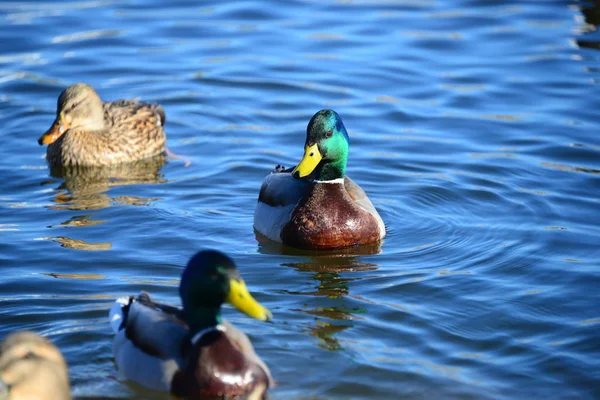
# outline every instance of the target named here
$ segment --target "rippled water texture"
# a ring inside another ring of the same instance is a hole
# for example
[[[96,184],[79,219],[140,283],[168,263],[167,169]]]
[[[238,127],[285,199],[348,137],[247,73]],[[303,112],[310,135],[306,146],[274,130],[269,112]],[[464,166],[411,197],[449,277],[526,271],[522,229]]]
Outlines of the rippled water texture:
[[[113,363],[107,312],[115,296],[148,290],[162,301],[178,304],[176,288],[183,265],[194,251],[210,246],[232,254],[253,293],[275,314],[274,324],[263,324],[227,308],[225,316],[248,333],[278,381],[273,399],[351,399],[394,398],[431,399],[600,398],[600,128],[599,3],[574,1],[495,2],[476,0],[236,1],[200,5],[192,1],[0,2],[1,226],[0,337],[13,330],[34,329],[51,338],[67,356],[75,396],[154,396],[122,380]],[[352,138],[348,174],[364,187],[386,222],[389,234],[380,246],[330,253],[300,252],[258,239],[252,229],[254,207],[263,177],[278,163],[291,166],[301,158],[307,121],[320,108],[334,108],[342,116]],[[158,159],[113,169],[49,171],[36,138],[51,125],[59,91],[78,80],[93,84],[105,100],[138,97],[165,105],[169,148],[191,160]]]

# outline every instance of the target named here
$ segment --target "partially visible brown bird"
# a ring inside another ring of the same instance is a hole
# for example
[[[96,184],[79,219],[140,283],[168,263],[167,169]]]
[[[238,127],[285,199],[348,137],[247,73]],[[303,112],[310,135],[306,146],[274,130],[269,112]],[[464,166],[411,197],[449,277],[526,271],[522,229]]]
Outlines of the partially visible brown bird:
[[[59,349],[47,339],[31,331],[22,331],[9,334],[0,345],[0,398],[10,400],[66,400],[71,399],[67,365]]]

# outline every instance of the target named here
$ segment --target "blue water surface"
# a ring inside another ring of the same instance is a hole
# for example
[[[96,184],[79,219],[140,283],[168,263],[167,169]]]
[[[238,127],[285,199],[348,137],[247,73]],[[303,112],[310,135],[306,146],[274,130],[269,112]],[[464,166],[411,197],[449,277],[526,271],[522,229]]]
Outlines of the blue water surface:
[[[271,392],[273,399],[595,399],[600,398],[600,123],[600,33],[600,4],[587,1],[380,0],[195,2],[189,1],[88,0],[0,2],[0,182],[0,265],[0,338],[14,330],[33,329],[49,337],[66,354],[74,396],[165,398],[126,382],[117,372],[112,356],[108,310],[116,296],[147,290],[159,300],[179,305],[176,288],[185,261],[198,249],[210,247],[230,253],[255,296],[275,314],[273,324],[258,323],[227,307],[225,317],[247,332],[279,383]],[[306,123],[321,108],[333,108],[341,115],[351,136],[348,174],[365,189],[386,223],[389,234],[380,246],[325,253],[295,250],[264,241],[253,232],[253,213],[262,179],[277,164],[294,165],[302,155]],[[49,170],[37,139],[53,122],[58,94],[67,86],[81,80],[94,86],[105,100],[136,97],[165,106],[169,149],[190,159],[155,160],[106,172],[65,174]]]

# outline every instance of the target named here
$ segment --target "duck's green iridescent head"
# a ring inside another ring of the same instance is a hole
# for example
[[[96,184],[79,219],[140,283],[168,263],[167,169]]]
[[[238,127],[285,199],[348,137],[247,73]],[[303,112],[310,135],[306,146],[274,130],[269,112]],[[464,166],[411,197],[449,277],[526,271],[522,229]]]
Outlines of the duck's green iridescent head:
[[[239,274],[234,262],[231,258],[220,252],[212,250],[207,250],[199,252],[191,258],[182,274],[179,289],[179,293],[182,300],[184,312],[191,331],[196,332],[200,330],[221,323],[221,305],[226,302],[231,304],[240,311],[254,318],[265,321],[272,318],[271,313],[253,298]]]
[[[314,173],[314,178],[323,181],[344,178],[346,168],[349,149],[349,140],[347,132],[343,123],[339,115],[333,110],[324,109],[316,113],[310,121],[307,127],[307,136],[305,144],[305,154],[301,161],[292,172],[292,175],[297,178],[302,178]]]

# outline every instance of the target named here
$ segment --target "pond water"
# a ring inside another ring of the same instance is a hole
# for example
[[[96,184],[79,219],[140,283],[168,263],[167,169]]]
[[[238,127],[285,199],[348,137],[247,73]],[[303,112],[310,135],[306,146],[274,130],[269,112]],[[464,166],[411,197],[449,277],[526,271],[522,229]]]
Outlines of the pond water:
[[[270,392],[273,399],[433,399],[600,398],[600,123],[600,34],[600,3],[576,1],[372,0],[270,2],[259,0],[227,2],[91,0],[0,3],[0,124],[2,128],[0,218],[0,338],[13,330],[33,329],[51,338],[66,355],[75,396],[164,398],[127,383],[117,372],[112,357],[108,310],[116,296],[147,290],[161,301],[178,304],[177,281],[188,258],[200,248],[217,248],[232,255],[253,294],[275,314],[273,324],[258,323],[227,307],[224,316],[247,332],[279,384]],[[342,116],[351,138],[348,174],[365,189],[386,223],[389,233],[381,245],[327,253],[294,250],[256,237],[251,223],[262,178],[277,164],[294,165],[302,156],[306,124],[318,109],[333,108]],[[158,159],[106,171],[50,171],[36,139],[53,121],[58,94],[68,85],[81,80],[94,86],[105,100],[136,97],[165,105],[169,149],[191,160]]]

